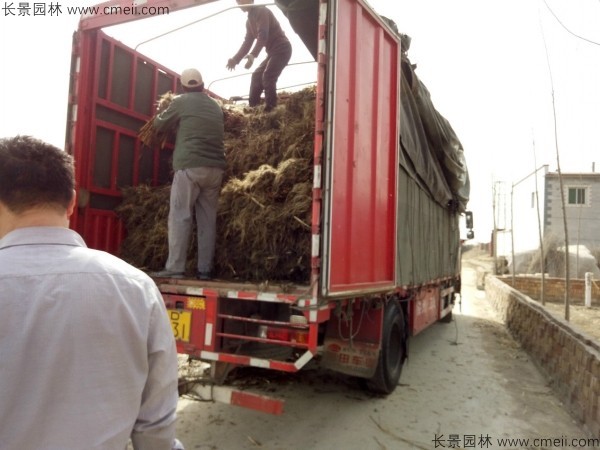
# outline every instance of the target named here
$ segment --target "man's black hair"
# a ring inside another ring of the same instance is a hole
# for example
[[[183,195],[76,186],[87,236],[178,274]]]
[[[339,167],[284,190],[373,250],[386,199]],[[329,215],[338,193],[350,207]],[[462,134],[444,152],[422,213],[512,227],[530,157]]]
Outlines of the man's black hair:
[[[75,185],[73,160],[70,155],[56,147],[30,136],[16,136],[16,137],[0,139],[0,201],[14,213],[20,213],[34,207],[52,207],[67,208],[72,198]]]

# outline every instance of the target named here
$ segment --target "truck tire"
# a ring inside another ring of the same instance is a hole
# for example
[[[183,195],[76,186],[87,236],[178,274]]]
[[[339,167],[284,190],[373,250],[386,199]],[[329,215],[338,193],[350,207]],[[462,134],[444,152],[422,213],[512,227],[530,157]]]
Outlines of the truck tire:
[[[383,320],[383,327],[381,347],[377,368],[375,374],[371,379],[367,380],[367,386],[370,391],[381,394],[390,394],[397,387],[401,374],[403,365],[407,355],[407,329],[403,311],[396,300],[392,300],[387,305]]]
[[[450,312],[439,320],[442,323],[451,323],[453,318],[453,315],[451,310]]]

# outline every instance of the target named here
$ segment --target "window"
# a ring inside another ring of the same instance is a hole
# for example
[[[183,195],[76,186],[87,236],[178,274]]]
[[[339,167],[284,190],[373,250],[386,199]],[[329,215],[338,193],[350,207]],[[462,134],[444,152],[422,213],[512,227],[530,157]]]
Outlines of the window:
[[[586,187],[568,187],[568,205],[586,205]]]

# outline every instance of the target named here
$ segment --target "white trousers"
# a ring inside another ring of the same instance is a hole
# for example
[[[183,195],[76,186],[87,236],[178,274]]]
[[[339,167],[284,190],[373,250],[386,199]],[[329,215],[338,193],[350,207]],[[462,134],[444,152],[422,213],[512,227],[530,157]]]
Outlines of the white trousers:
[[[165,270],[176,272],[185,272],[187,256],[193,223],[194,212],[196,217],[198,250],[198,258],[197,271],[202,272],[211,272],[213,264],[216,234],[216,222],[218,202],[224,170],[220,168],[210,167],[199,167],[175,171],[171,188],[168,227],[169,254]]]

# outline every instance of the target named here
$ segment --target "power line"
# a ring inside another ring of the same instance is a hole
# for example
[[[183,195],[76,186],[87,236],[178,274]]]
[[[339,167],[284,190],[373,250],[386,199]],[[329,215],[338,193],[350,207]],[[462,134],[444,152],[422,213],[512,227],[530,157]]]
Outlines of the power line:
[[[600,46],[600,43],[591,40],[576,34],[566,27],[550,7],[546,1],[547,0],[543,0],[543,1],[547,8],[557,21],[567,32],[576,37],[589,43]]]

